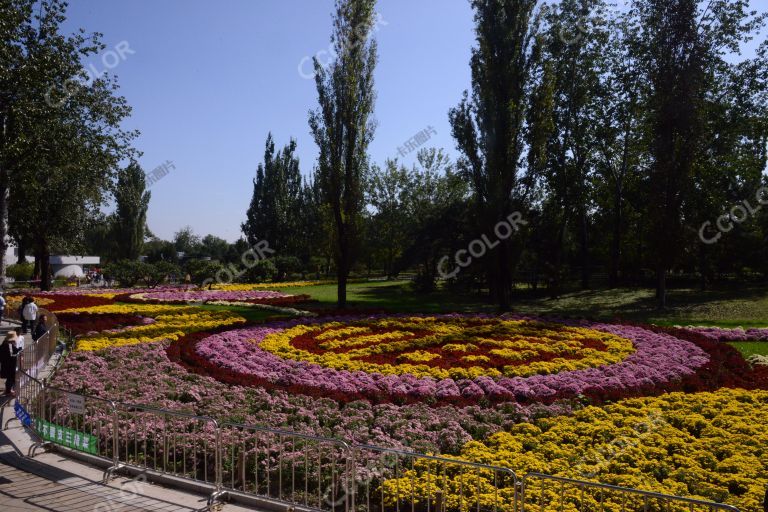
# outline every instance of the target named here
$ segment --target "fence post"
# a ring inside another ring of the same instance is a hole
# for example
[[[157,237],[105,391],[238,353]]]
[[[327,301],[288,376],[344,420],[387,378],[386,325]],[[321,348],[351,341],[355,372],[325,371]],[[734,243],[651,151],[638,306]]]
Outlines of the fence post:
[[[223,466],[222,461],[223,457],[222,452],[221,428],[216,419],[212,419],[212,421],[215,431],[215,493],[220,494],[223,484]]]
[[[515,490],[515,500],[514,507],[516,512],[524,512],[525,504],[525,485],[526,481],[524,476],[519,482],[516,477],[514,482]]]
[[[347,512],[355,510],[355,506],[356,498],[355,500],[356,488],[356,463],[355,450],[353,446],[347,446],[348,459],[347,464],[347,472],[346,481],[347,488],[345,492],[346,498],[345,509]]]
[[[221,500],[228,492],[223,491],[223,456],[222,452],[221,427],[218,422],[218,421],[212,418],[206,418],[210,420],[213,425],[215,432],[215,477],[214,492],[209,496],[207,504],[209,508],[213,506],[217,500]]]

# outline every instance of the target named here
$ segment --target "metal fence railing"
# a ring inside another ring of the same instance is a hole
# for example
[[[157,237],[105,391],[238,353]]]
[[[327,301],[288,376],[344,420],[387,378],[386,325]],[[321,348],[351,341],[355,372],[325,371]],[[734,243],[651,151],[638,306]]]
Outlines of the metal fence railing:
[[[352,499],[358,510],[369,512],[410,511],[416,510],[442,512],[447,510],[486,512],[498,512],[517,509],[518,493],[518,478],[511,469],[466,461],[368,445],[355,445],[355,449],[356,475],[352,475],[357,487]]]
[[[115,469],[125,467],[134,467],[214,486],[218,492],[220,485],[218,474],[220,447],[220,430],[217,422],[213,418],[198,416],[186,413],[118,403],[115,410],[117,424],[114,431],[115,461]]]
[[[215,419],[181,412],[114,402],[49,386],[22,371],[22,386],[17,398],[34,419],[29,429],[40,439],[29,451],[32,456],[39,447],[55,444],[88,453],[110,464],[104,476],[106,482],[116,470],[128,467],[170,476],[202,484],[211,490],[209,505],[234,492],[304,510],[331,512],[491,512],[514,511],[549,512],[606,510],[628,512],[738,512],[737,508],[724,504],[530,472],[520,480],[511,469],[450,458],[366,445],[356,445],[340,440],[257,426],[218,423]]]
[[[43,390],[30,405],[31,409],[39,412],[34,417],[42,421],[49,428],[60,428],[64,431],[80,433],[81,438],[88,436],[91,441],[85,451],[101,458],[110,459],[114,458],[114,447],[112,442],[115,424],[115,402],[99,398],[71,392],[54,387],[43,385]],[[44,446],[51,435],[42,435],[39,443],[33,447],[33,452],[39,447]],[[72,442],[73,448],[82,450],[83,442],[75,443],[73,438]],[[39,434],[49,434],[46,430],[41,431],[42,425],[34,425]]]
[[[222,425],[221,444],[222,484],[224,490],[254,495],[264,499],[297,505],[310,510],[352,511],[351,488],[354,461],[351,447],[344,441],[276,429],[228,423]]]
[[[56,352],[59,342],[63,338],[69,339],[69,333],[61,327],[55,314],[43,308],[39,308],[37,318],[46,317],[46,332],[38,339],[34,340],[31,332],[25,333],[25,346],[18,358],[18,368],[25,371],[29,375],[38,379],[42,374],[43,370]],[[16,308],[7,308],[3,318],[19,324],[22,321]]]
[[[522,495],[520,512],[557,511],[569,510],[578,512],[610,510],[648,512],[714,512],[718,511],[739,512],[738,508],[729,505],[635,489],[573,479],[537,473],[529,473],[523,479],[521,488]]]

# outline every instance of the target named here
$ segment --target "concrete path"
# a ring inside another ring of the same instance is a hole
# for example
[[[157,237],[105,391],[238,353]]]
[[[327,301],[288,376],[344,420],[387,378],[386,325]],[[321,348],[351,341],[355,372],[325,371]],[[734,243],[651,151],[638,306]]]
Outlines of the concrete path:
[[[119,477],[114,479],[107,485],[101,484],[102,470],[64,457],[54,452],[41,453],[31,460],[25,456],[31,443],[29,435],[22,429],[17,421],[12,421],[8,429],[0,432],[0,511],[100,512],[156,511],[171,512],[188,512],[206,509],[207,496],[178,491],[138,479]],[[256,510],[228,504],[218,509],[227,512]],[[0,414],[2,425],[14,414],[12,408],[5,406]]]

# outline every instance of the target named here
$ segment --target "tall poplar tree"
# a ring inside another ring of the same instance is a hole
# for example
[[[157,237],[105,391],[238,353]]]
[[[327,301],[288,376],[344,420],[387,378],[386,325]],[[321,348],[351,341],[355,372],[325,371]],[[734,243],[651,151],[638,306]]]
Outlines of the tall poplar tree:
[[[300,252],[303,241],[294,235],[299,230],[302,187],[302,181],[298,159],[295,155],[296,141],[292,139],[282,150],[276,153],[274,141],[270,132],[265,143],[264,161],[258,166],[256,176],[253,182],[253,193],[246,220],[241,227],[250,245],[255,245],[261,240],[266,240],[279,256],[294,256]]]
[[[375,96],[373,75],[377,59],[377,45],[371,34],[375,17],[375,0],[337,0],[332,41],[336,59],[325,68],[315,57],[314,65],[319,108],[309,113],[309,125],[320,152],[317,175],[324,201],[329,207],[333,220],[335,248],[335,259],[338,281],[337,302],[338,308],[345,308],[347,300],[346,289],[348,276],[356,257],[364,199],[364,181],[369,162],[367,151],[375,130],[373,115]]]
[[[459,106],[449,112],[453,135],[463,156],[462,165],[470,179],[478,221],[479,235],[493,233],[494,225],[525,205],[519,179],[525,148],[525,120],[531,97],[530,77],[534,59],[532,55],[532,41],[537,30],[535,14],[536,0],[472,0],[477,46],[473,48],[471,57],[472,89],[471,95],[466,92]],[[512,241],[507,239],[486,256],[488,280],[494,299],[501,310],[509,310],[512,290],[512,271],[516,257]]]
[[[114,193],[116,204],[116,209],[114,219],[114,237],[116,244],[118,259],[136,260],[140,255],[143,247],[146,229],[146,220],[148,207],[152,192],[146,191],[146,181],[145,174],[137,162],[132,162],[119,173]]]

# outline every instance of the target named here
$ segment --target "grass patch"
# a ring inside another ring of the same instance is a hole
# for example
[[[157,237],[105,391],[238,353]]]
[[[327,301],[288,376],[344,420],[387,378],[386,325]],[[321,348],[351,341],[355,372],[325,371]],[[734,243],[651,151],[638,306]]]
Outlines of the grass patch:
[[[554,300],[541,291],[537,293],[527,289],[519,289],[512,305],[513,312],[528,314],[551,314],[569,317],[583,317],[608,321],[620,320],[663,325],[690,325],[732,327],[768,327],[768,290],[760,287],[742,287],[716,290],[676,289],[670,291],[667,311],[657,311],[653,290],[624,288],[578,291],[564,294]],[[484,294],[460,294],[441,289],[431,293],[415,293],[409,281],[377,281],[349,284],[348,289],[349,308],[380,309],[395,312],[431,313],[450,312],[494,312],[495,308]],[[336,303],[336,286],[331,284],[279,290],[288,293],[309,295],[317,301],[311,308],[333,309]]]
[[[755,355],[768,356],[768,342],[732,342],[728,344],[733,346],[740,351],[745,358]]]
[[[215,311],[230,311],[238,314],[250,322],[259,323],[269,320],[273,320],[286,317],[288,315],[282,315],[275,312],[252,307],[242,306],[212,305],[205,304],[203,305],[199,305],[200,308]]]
[[[382,309],[394,312],[417,313],[466,312],[494,311],[493,305],[488,303],[484,297],[478,295],[456,294],[441,289],[430,293],[417,293],[413,291],[410,281],[371,281],[373,282],[352,283],[347,286],[347,298],[349,309]],[[332,309],[336,307],[337,288],[334,284],[303,287],[291,287],[277,290],[284,293],[309,295],[317,302],[308,306],[307,309]],[[306,305],[297,305],[302,310]]]

